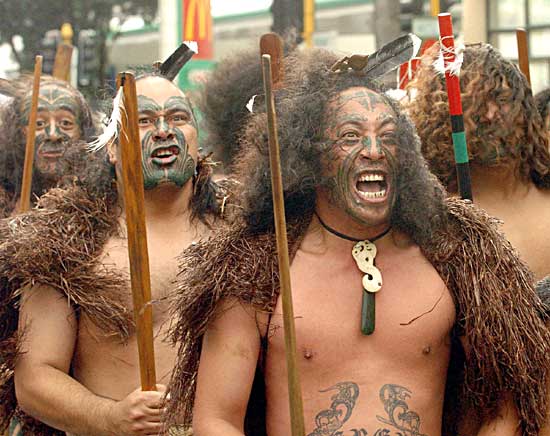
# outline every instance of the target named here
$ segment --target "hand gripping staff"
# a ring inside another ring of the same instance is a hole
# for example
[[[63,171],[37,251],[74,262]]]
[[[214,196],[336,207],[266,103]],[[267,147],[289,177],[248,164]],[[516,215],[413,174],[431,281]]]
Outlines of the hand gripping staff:
[[[143,391],[156,391],[156,382],[152,320],[151,289],[144,206],[144,191],[142,167],[142,154],[139,134],[137,101],[135,79],[132,73],[120,73],[117,78],[117,83],[123,94],[120,141],[120,155],[122,170],[124,204],[126,220],[132,294],[138,346],[141,386]]]
[[[452,21],[450,13],[442,13],[438,15],[440,38],[440,44],[443,58],[445,75],[449,105],[452,130],[452,139],[454,147],[454,154],[457,173],[459,192],[462,199],[466,199],[473,200],[470,173],[468,152],[464,124],[463,112],[461,100],[460,87],[459,72],[453,69],[453,64],[456,60]]]
[[[305,436],[305,430],[301,390],[296,355],[296,338],[290,279],[290,273],[284,202],[276,116],[274,101],[272,90],[274,86],[272,75],[272,54],[274,58],[273,65],[279,67],[276,78],[282,78],[282,44],[279,37],[275,34],[266,34],[261,37],[262,65],[268,127],[269,154],[270,162],[275,225],[280,281],[280,289],[283,311],[285,342],[291,425],[291,436]]]
[[[42,68],[42,56],[36,56],[33,79],[33,86],[27,131],[26,136],[26,142],[25,157],[23,173],[19,211],[21,213],[28,211],[30,208],[30,201],[35,149],[35,137],[37,117],[37,113],[39,93]]]

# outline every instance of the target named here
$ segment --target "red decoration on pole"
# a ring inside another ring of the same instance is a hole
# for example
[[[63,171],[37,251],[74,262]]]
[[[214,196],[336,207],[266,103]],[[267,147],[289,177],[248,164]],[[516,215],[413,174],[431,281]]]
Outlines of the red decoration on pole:
[[[450,13],[443,13],[438,15],[439,26],[440,30],[440,42],[442,49],[445,71],[445,75],[447,86],[449,101],[450,115],[460,115],[463,113],[461,101],[460,86],[459,76],[450,73],[447,68],[456,59],[455,52],[454,38],[453,33],[452,18]]]

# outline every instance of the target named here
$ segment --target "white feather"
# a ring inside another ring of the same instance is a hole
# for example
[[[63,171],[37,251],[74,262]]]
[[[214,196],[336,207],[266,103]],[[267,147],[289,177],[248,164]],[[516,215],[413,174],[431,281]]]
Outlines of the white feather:
[[[121,124],[121,102],[123,94],[123,88],[120,87],[113,101],[113,108],[111,116],[101,135],[95,140],[87,145],[88,151],[95,152],[101,149],[113,141],[118,137],[119,131]]]
[[[253,108],[255,99],[257,96],[258,95],[253,95],[255,96],[252,96],[246,105],[246,107],[250,113],[253,113]]]
[[[198,42],[196,41],[184,41],[184,42],[188,47],[191,50],[195,53],[197,54],[199,53]]]

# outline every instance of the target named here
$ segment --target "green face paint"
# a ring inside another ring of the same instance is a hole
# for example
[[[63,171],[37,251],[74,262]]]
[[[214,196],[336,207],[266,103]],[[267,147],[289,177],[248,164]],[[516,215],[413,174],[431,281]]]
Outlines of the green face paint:
[[[52,84],[41,87],[38,101],[37,120],[35,139],[35,168],[46,178],[57,180],[62,174],[60,166],[60,160],[72,142],[82,138],[80,102],[70,90]],[[27,126],[28,122],[31,104],[31,94],[22,101],[22,119],[23,125]]]
[[[147,96],[138,95],[138,108],[140,115],[140,123],[142,151],[142,163],[145,189],[153,189],[163,183],[172,183],[179,187],[183,187],[194,175],[196,167],[196,163],[190,153],[188,141],[184,133],[184,129],[196,137],[196,123],[189,102],[183,96],[173,96],[167,99],[163,106]]]
[[[374,226],[388,222],[395,199],[393,186],[397,178],[397,139],[395,133],[395,116],[392,109],[378,94],[366,89],[353,88],[341,93],[330,106],[325,119],[328,126],[326,133],[331,150],[327,155],[328,172],[333,174],[329,181],[331,201],[345,209],[347,213],[357,221],[370,226]]]

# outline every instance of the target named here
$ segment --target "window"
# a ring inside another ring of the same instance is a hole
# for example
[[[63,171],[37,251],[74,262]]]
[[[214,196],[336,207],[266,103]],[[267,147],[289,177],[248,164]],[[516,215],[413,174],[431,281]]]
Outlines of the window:
[[[530,73],[533,91],[535,93],[549,86],[550,78],[550,47],[548,43],[550,36],[550,0],[487,0],[489,42],[501,51],[503,56],[516,62],[518,58],[515,31],[517,27],[522,27],[527,30],[529,38]]]

